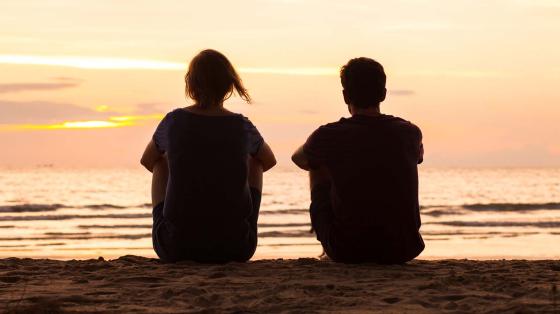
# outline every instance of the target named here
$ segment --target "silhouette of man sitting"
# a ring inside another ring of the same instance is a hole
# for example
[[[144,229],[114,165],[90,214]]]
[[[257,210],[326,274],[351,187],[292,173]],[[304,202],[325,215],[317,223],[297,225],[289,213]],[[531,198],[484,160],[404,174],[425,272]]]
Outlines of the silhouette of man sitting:
[[[373,262],[384,264],[404,263],[418,256],[424,248],[424,243],[419,231],[421,222],[419,213],[417,164],[423,161],[422,133],[418,127],[404,119],[380,113],[380,104],[386,97],[386,77],[382,65],[372,59],[362,57],[353,59],[342,67],[340,74],[344,98],[351,116],[319,127],[293,155],[292,160],[299,167],[310,172],[311,203],[310,207],[311,223],[326,254],[335,261],[352,263]]]

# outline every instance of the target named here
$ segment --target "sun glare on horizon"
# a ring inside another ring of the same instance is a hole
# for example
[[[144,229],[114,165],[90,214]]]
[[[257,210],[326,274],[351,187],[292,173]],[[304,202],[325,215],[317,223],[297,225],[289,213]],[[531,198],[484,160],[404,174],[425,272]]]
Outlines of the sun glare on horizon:
[[[95,120],[73,121],[67,121],[51,124],[8,124],[0,125],[0,131],[37,130],[49,130],[72,129],[88,129],[111,128],[127,127],[140,125],[142,121],[157,121],[162,119],[164,115],[162,114],[152,114],[148,115],[122,116],[116,116],[110,117],[106,120]]]

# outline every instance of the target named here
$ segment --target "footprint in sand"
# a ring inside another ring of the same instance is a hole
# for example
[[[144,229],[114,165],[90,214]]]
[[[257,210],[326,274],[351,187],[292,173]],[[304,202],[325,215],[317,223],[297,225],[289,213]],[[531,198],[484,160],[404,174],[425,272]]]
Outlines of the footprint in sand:
[[[0,277],[0,282],[9,283],[15,283],[21,280],[21,277],[17,276],[4,276]]]
[[[210,279],[214,279],[221,278],[228,276],[224,273],[222,272],[216,272],[211,274],[207,277]]]
[[[446,304],[443,308],[447,310],[454,310],[458,308],[458,307],[457,303],[453,302],[450,302]]]
[[[162,298],[167,299],[169,299],[175,296],[176,296],[176,294],[173,290],[169,289],[166,290],[162,293],[161,294]]]
[[[390,304],[394,304],[399,302],[403,299],[396,297],[387,297],[389,298],[385,298],[381,300],[383,301]]]

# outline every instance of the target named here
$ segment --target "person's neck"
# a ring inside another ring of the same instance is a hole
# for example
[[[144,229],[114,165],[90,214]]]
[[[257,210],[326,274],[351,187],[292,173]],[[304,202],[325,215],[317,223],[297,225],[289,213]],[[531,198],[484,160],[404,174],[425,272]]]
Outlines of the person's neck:
[[[194,109],[204,111],[211,111],[209,112],[216,111],[214,112],[224,111],[225,109],[223,105],[223,101],[222,103],[210,104],[203,104],[197,103],[192,106],[193,108]]]
[[[351,105],[349,105],[349,112],[350,112],[352,116],[359,115],[371,116],[373,117],[381,115],[380,108],[380,106],[372,106],[364,108],[358,107]]]

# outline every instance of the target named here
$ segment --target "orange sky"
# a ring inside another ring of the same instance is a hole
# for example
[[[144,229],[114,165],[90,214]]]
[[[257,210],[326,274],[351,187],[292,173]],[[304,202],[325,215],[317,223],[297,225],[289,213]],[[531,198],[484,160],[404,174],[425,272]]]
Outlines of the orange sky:
[[[369,56],[384,64],[388,77],[389,98],[382,104],[382,111],[413,121],[424,130],[427,166],[560,166],[559,88],[560,70],[560,3],[552,0],[454,1],[338,1],[284,0],[224,1],[23,1],[0,2],[3,17],[0,21],[0,142],[4,148],[0,157],[0,167],[51,164],[74,166],[112,166],[135,165],[159,118],[167,111],[185,105],[182,79],[187,62],[201,49],[212,48],[223,51],[238,68],[255,102],[248,106],[235,97],[227,103],[230,109],[244,113],[256,124],[278,155],[281,164],[289,165],[288,155],[318,126],[347,114],[341,95],[337,71],[350,57]]]

